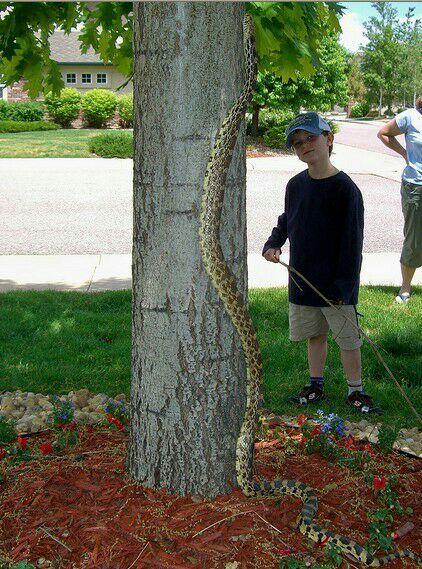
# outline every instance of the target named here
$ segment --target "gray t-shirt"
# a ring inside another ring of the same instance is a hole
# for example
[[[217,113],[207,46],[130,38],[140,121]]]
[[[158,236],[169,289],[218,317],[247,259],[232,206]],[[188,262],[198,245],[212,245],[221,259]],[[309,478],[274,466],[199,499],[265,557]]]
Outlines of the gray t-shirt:
[[[418,110],[414,109],[408,109],[398,114],[395,118],[396,123],[401,132],[405,134],[406,146],[408,160],[408,164],[404,170],[402,176],[402,180],[418,185],[422,185],[422,115]]]

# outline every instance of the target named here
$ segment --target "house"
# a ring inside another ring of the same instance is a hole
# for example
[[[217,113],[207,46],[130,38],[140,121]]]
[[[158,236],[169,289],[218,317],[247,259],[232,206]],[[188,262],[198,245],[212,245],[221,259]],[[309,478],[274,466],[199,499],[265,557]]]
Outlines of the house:
[[[79,45],[78,36],[80,32],[76,31],[66,34],[62,31],[57,31],[50,37],[51,58],[58,63],[63,80],[66,87],[72,87],[83,93],[91,89],[103,88],[114,91],[128,79],[118,71],[115,66],[103,63],[97,54],[90,48],[86,54],[81,53]],[[30,100],[23,88],[24,81],[22,80],[6,88],[0,85],[0,97],[10,102]],[[129,82],[126,86],[119,90],[119,94],[132,92],[132,82]]]

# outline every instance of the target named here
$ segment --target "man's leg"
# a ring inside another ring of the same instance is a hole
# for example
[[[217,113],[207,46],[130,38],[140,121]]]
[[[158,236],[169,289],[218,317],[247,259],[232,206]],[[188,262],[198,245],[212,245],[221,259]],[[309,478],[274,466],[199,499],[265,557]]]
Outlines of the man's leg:
[[[399,293],[400,294],[406,293],[410,294],[411,290],[411,282],[415,272],[416,268],[412,267],[410,267],[401,263],[402,283]]]
[[[308,360],[310,376],[312,378],[323,378],[326,359],[327,357],[327,335],[323,334],[308,339]]]

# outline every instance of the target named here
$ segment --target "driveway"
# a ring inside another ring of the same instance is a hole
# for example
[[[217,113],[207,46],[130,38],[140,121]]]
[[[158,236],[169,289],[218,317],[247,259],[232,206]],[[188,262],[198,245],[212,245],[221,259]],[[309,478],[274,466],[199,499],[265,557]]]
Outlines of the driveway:
[[[2,213],[2,222],[0,226],[0,255],[125,254],[131,253],[132,229],[132,160],[110,159],[1,159],[0,164],[0,206]],[[390,179],[367,173],[374,171],[374,163],[383,173],[382,155],[355,151],[337,143],[333,161],[349,172],[362,191],[365,203],[366,220],[364,252],[397,252],[401,250],[402,234],[402,218],[399,192],[400,160],[389,159]],[[248,160],[247,187],[248,253],[260,253],[263,245],[283,208],[285,186],[288,179],[304,167],[293,156],[268,159]]]
[[[387,154],[393,156],[398,156],[395,152],[386,147],[377,137],[377,134],[383,123],[378,122],[375,124],[370,122],[366,123],[336,121],[340,128],[339,132],[335,134],[335,142],[350,146],[357,148],[368,150],[382,154]],[[398,138],[403,147],[405,144],[404,135],[400,135]],[[350,168],[354,168],[352,164]]]

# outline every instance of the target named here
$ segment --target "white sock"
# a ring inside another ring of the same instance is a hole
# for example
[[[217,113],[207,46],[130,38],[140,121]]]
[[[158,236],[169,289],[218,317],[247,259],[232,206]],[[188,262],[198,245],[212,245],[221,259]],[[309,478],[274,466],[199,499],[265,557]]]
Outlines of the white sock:
[[[348,384],[348,393],[349,397],[353,392],[359,391],[358,392],[364,392],[362,382],[360,382],[360,383],[356,385],[352,385]]]

